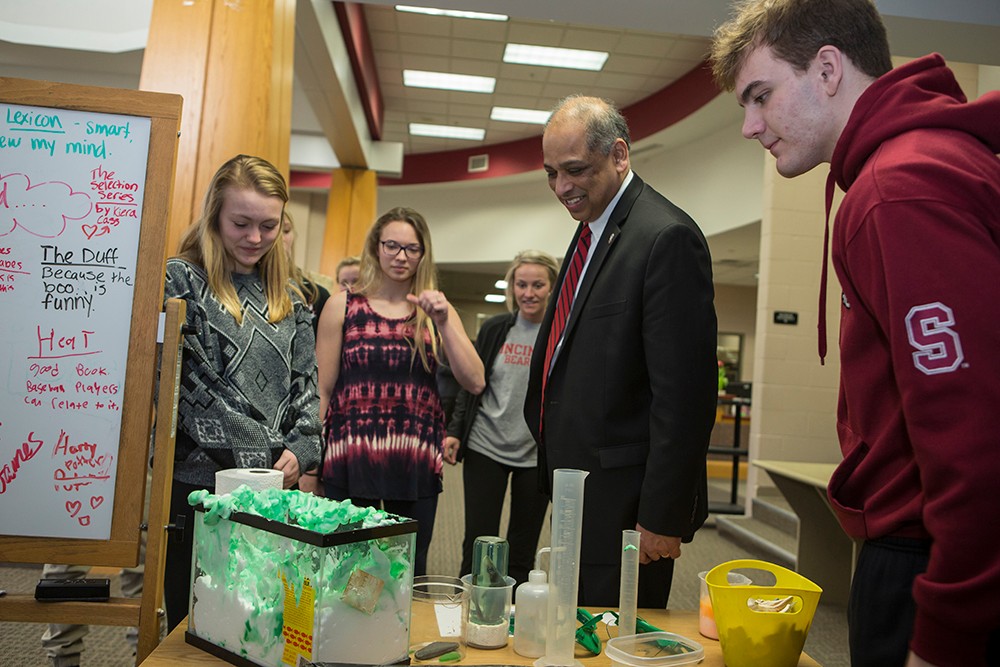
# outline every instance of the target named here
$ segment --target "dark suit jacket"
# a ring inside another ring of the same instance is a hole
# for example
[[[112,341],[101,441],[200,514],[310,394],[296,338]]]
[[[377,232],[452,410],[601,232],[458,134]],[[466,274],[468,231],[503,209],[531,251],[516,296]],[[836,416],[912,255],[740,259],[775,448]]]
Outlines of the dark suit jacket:
[[[534,350],[525,407],[525,419],[539,444],[539,469],[543,485],[550,484],[555,468],[572,468],[590,471],[585,483],[581,562],[620,564],[621,530],[635,528],[636,521],[657,534],[690,538],[707,517],[706,453],[715,417],[717,394],[717,331],[710,255],[704,236],[691,218],[635,175],[612,213],[582,281],[567,324],[563,345],[549,377],[544,408],[544,429],[540,429],[541,385],[545,352],[556,300],[551,298]],[[579,228],[565,256],[573,255]],[[564,264],[559,280],[561,285],[568,261]]]

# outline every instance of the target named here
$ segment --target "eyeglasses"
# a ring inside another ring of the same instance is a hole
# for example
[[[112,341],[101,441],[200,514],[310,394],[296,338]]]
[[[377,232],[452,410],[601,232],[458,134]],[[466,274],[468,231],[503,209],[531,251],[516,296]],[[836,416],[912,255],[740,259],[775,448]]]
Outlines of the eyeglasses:
[[[380,241],[382,252],[385,256],[394,258],[399,254],[400,250],[404,251],[407,258],[412,259],[418,259],[424,254],[424,248],[419,244],[414,244],[404,245],[392,240]]]

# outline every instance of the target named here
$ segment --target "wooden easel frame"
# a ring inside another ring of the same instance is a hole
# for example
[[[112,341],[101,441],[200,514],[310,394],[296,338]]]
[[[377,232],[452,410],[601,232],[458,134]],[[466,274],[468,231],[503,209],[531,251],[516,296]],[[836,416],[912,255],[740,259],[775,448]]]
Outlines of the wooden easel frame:
[[[156,321],[162,308],[167,234],[176,161],[182,102],[179,95],[94,87],[0,77],[0,102],[13,104],[150,118],[150,132],[129,339],[111,531],[109,540],[0,536],[0,562],[51,563],[131,567],[138,565],[146,484],[156,368]],[[156,447],[150,503],[144,593],[141,599],[114,598],[106,603],[39,603],[30,595],[10,595],[0,598],[0,621],[44,622],[139,626],[139,663],[159,642],[158,610],[162,607],[166,517],[169,511],[169,494],[172,475],[181,336],[186,310],[184,304],[173,299],[167,305],[157,418]]]
[[[131,567],[137,565],[145,488],[150,424],[156,368],[149,360],[155,359],[156,337],[154,323],[163,307],[163,284],[165,272],[165,249],[175,165],[182,99],[176,95],[104,88],[0,77],[0,102],[100,113],[123,114],[149,118],[151,123],[143,206],[135,275],[135,284],[122,408],[121,431],[110,540],[101,540],[0,536],[0,561],[32,563],[58,563]]]

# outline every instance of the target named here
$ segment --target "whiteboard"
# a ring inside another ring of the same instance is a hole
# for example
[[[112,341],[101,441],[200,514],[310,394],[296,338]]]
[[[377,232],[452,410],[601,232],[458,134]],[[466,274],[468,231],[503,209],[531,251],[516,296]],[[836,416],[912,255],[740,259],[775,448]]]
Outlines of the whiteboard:
[[[106,540],[110,537],[134,290],[151,124],[150,118],[116,114],[0,103],[0,534]]]

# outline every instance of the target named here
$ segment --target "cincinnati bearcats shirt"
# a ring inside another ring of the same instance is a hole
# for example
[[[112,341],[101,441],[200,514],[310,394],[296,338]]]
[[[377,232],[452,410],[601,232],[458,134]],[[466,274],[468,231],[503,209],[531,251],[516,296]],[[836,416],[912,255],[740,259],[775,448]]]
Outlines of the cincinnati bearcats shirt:
[[[481,453],[501,463],[517,467],[534,467],[537,463],[537,447],[524,419],[523,410],[534,343],[540,327],[540,323],[530,323],[518,314],[514,325],[509,330],[495,358],[487,387],[482,396],[478,411],[470,431],[468,445],[471,450]]]
[[[929,568],[913,584],[917,610],[911,647],[933,663],[953,665],[982,665],[987,634],[1000,626],[1000,425],[996,417],[1000,408],[1000,159],[1000,92],[989,93],[969,104],[941,56],[932,55],[904,64],[875,81],[859,99],[832,155],[831,174],[846,194],[835,221],[831,256],[844,293],[841,316],[841,389],[837,422],[844,459],[831,480],[829,493],[844,529],[854,538],[911,537],[933,539]]]

